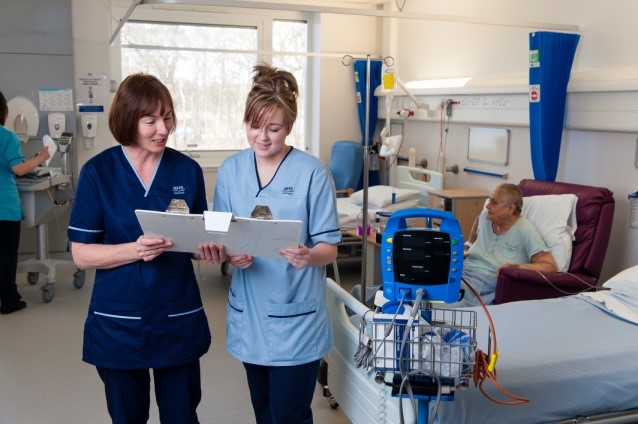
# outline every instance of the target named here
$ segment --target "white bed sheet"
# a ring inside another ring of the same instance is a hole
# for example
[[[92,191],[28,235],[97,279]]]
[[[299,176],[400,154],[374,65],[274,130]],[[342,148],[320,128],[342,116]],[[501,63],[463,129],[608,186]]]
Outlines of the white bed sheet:
[[[593,302],[588,297],[571,296],[562,298],[511,303],[489,307],[495,325],[500,356],[497,363],[498,381],[507,390],[516,395],[531,399],[528,404],[513,406],[498,405],[485,398],[473,385],[467,390],[457,391],[454,401],[442,403],[439,411],[441,423],[549,423],[577,417],[638,408],[638,325],[621,318],[606,310],[603,303]],[[476,308],[478,315],[477,341],[484,350],[487,340],[485,314]],[[498,399],[505,399],[491,384],[485,383],[489,393]]]
[[[359,215],[362,210],[362,206],[354,203],[349,200],[349,198],[337,198],[337,207],[341,229],[350,229],[355,227],[359,218]],[[411,208],[418,207],[419,203],[419,198],[414,198],[399,202],[394,204],[388,205],[383,208],[368,208],[368,216],[373,216],[380,211],[391,212]]]

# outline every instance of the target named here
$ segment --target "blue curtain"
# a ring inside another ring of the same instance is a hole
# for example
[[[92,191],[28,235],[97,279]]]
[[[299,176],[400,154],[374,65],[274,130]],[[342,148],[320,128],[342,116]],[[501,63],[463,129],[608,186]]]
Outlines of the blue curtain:
[[[545,32],[535,32],[529,34],[530,62],[529,78],[530,88],[529,96],[530,130],[530,140],[532,167],[535,179],[546,181],[555,181],[558,167],[561,142],[565,116],[567,93],[567,87],[577,46],[580,36],[576,34]]]
[[[362,133],[362,144],[370,146],[373,144],[375,131],[377,126],[378,106],[378,98],[374,95],[374,91],[381,83],[383,62],[380,60],[370,60],[370,93],[366,93],[367,60],[355,60],[353,63],[354,67],[355,85],[357,97],[359,120]],[[379,172],[376,170],[369,172],[369,186],[378,185],[380,181]],[[365,120],[366,102],[369,97],[369,112],[368,140],[365,140]]]

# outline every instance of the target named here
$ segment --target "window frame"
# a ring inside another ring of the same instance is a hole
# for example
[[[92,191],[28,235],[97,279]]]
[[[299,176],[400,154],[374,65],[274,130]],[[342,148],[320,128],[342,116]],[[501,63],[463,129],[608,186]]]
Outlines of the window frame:
[[[259,60],[271,62],[272,56],[282,53],[272,50],[272,30],[274,21],[279,20],[305,21],[307,25],[308,51],[312,51],[312,15],[307,13],[286,11],[258,11],[243,9],[238,14],[233,8],[199,6],[195,7],[183,5],[176,6],[137,7],[128,19],[131,21],[181,24],[241,26],[257,27],[257,42],[258,50],[255,52]],[[235,153],[238,150],[208,150],[204,151],[184,152],[192,157],[206,170],[216,170],[225,158]],[[306,151],[310,151],[312,147],[308,141],[312,132],[312,120],[309,111],[310,104],[309,99],[312,74],[310,62],[306,68],[306,75],[304,86],[299,88],[304,92],[304,97],[305,122],[303,136]],[[120,39],[119,34],[111,45],[110,64],[110,71],[112,82],[112,95],[117,82],[122,81]],[[111,11],[113,16],[122,16],[126,11],[125,7],[113,5]],[[309,52],[299,52],[307,57]]]

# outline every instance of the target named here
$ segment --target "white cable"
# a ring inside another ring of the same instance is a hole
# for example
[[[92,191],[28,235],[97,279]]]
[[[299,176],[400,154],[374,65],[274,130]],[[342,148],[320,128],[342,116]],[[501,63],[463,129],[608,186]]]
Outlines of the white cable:
[[[385,385],[382,385],[380,389],[377,394],[377,424],[385,424],[386,422],[385,416],[386,398],[386,392]]]

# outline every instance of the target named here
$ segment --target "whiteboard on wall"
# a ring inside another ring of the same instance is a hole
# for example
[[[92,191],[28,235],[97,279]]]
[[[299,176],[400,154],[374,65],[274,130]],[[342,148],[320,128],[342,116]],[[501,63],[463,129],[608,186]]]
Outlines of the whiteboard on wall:
[[[509,141],[509,136],[510,132],[508,129],[494,128],[470,127],[468,138],[468,148],[467,159],[470,161],[500,165],[508,165]]]

